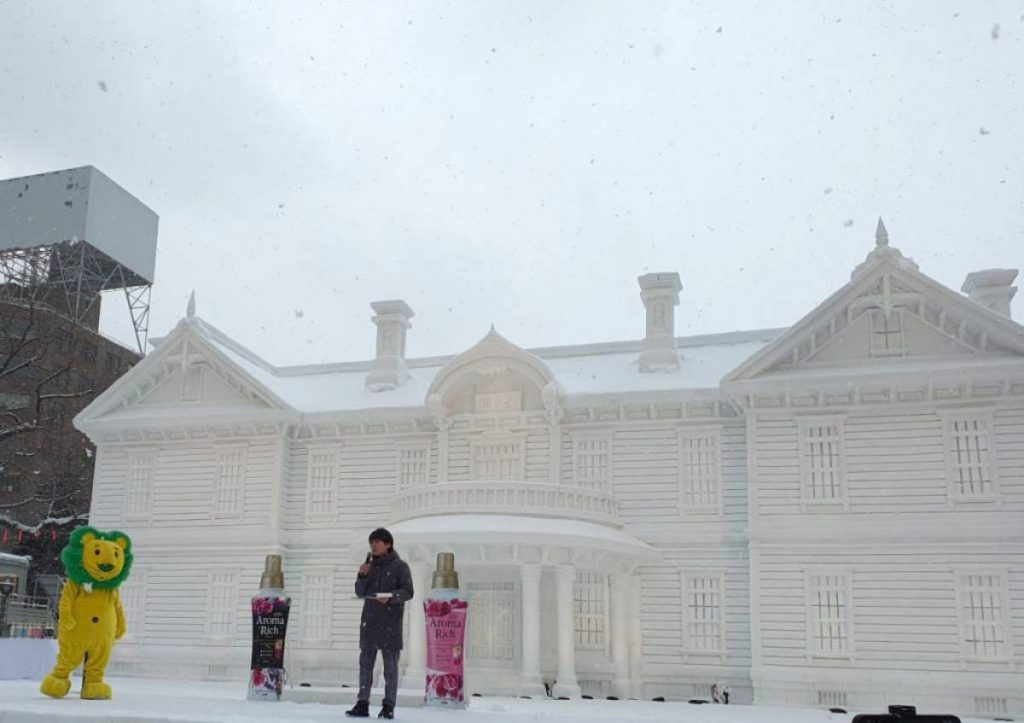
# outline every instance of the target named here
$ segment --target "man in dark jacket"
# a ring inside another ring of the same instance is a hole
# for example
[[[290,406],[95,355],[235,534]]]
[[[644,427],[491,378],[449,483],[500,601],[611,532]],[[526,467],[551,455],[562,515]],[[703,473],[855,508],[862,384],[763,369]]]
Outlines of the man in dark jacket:
[[[358,699],[356,705],[345,714],[351,717],[368,717],[370,692],[373,678],[373,671],[378,649],[382,655],[385,683],[385,696],[378,718],[393,719],[398,685],[398,666],[400,653],[403,647],[402,628],[405,602],[413,598],[414,592],[412,578],[408,564],[399,558],[393,547],[393,537],[387,529],[379,528],[368,535],[371,551],[366,563],[360,566],[355,583],[355,594],[364,599],[360,632],[360,671]]]

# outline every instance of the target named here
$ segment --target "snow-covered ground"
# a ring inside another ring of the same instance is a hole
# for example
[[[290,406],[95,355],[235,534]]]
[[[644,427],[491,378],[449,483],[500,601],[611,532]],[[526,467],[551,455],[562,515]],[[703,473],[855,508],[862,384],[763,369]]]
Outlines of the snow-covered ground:
[[[98,722],[107,723],[264,723],[270,721],[285,721],[297,723],[336,723],[343,719],[344,705],[250,702],[245,700],[245,683],[171,682],[134,678],[110,679],[115,698],[109,701],[83,701],[76,696],[81,680],[75,677],[71,695],[61,700],[52,700],[41,695],[33,681],[0,681],[0,723]],[[743,706],[699,705],[629,701],[562,701],[497,698],[475,698],[466,712],[421,708],[398,708],[395,719],[416,723],[525,723],[539,721],[566,721],[576,723],[822,723],[849,721],[853,715],[832,714],[824,710]],[[376,716],[379,693],[374,693],[372,715]],[[965,719],[963,723],[982,723],[974,719]]]

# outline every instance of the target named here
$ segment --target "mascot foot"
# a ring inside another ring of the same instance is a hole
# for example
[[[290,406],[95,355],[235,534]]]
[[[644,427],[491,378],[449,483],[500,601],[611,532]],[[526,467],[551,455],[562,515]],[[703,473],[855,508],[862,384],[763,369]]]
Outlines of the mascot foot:
[[[81,699],[104,700],[111,699],[112,695],[112,690],[110,685],[102,682],[91,682],[89,683],[84,683],[82,687],[81,694]]]
[[[71,682],[69,678],[58,678],[52,675],[47,675],[42,681],[39,689],[41,693],[54,698],[63,698],[69,691],[71,686]]]

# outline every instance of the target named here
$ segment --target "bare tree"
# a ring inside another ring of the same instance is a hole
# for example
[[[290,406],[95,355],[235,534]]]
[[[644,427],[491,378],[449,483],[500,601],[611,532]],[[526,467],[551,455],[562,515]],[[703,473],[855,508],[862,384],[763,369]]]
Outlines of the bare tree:
[[[93,458],[88,440],[73,428],[71,420],[94,395],[97,346],[89,331],[55,311],[47,302],[47,286],[9,283],[0,286],[0,525],[11,528],[9,543],[17,553],[35,552],[36,572],[46,572],[57,563],[55,554],[38,555],[39,551],[26,549],[38,547],[41,538],[66,537],[67,529],[88,518]]]

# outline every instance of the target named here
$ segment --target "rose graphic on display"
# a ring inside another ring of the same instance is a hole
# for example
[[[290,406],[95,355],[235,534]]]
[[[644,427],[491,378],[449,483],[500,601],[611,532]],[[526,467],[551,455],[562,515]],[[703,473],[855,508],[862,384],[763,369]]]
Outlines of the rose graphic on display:
[[[270,615],[274,610],[274,601],[267,598],[257,597],[252,600],[252,610],[254,614],[261,615]]]
[[[461,675],[449,674],[427,674],[427,688],[428,698],[433,697],[439,700],[449,700],[463,702],[463,681]]]
[[[426,614],[427,618],[437,618],[446,616],[450,614],[452,607],[452,602],[432,599],[425,602]]]

